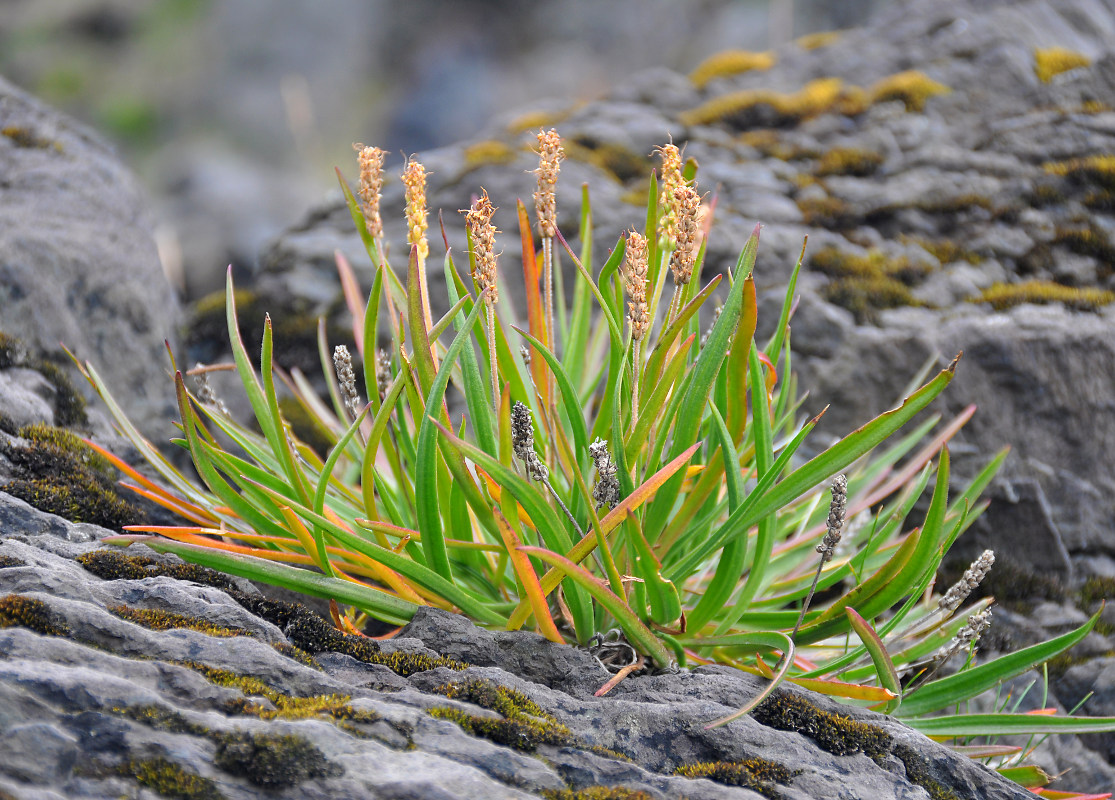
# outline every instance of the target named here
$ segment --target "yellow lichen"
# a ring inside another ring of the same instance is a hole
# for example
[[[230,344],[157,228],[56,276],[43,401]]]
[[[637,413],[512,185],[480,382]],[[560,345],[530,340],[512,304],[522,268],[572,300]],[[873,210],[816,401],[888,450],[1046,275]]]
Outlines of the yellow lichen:
[[[862,87],[845,85],[841,79],[833,77],[812,80],[796,93],[781,93],[766,89],[751,89],[725,94],[711,99],[702,105],[680,114],[680,121],[687,125],[707,124],[741,115],[760,106],[769,107],[778,124],[789,124],[830,111],[852,116],[862,113],[875,103],[893,100],[902,100],[908,111],[922,111],[927,100],[931,97],[948,93],[949,88],[931,79],[920,71],[907,71],[889,76],[879,81],[867,92]]]
[[[975,265],[981,263],[983,259],[980,255],[965,248],[952,240],[933,240],[923,237],[899,234],[899,242],[916,244],[937,258],[942,265],[962,261]]]
[[[728,50],[713,55],[701,62],[690,74],[690,79],[697,88],[702,88],[714,78],[734,75],[756,70],[761,71],[769,70],[776,62],[776,56],[770,52],[756,52],[740,50]]]
[[[568,116],[569,111],[547,111],[539,110],[521,114],[510,121],[506,127],[509,134],[518,134],[528,131],[536,131],[540,128],[548,128],[558,124]]]
[[[1085,157],[1053,162],[1044,163],[1044,170],[1048,173],[1065,177],[1077,183],[1099,185],[1110,190],[1115,190],[1115,155],[1109,154],[1098,154]]]
[[[822,78],[810,82],[796,93],[781,93],[766,89],[748,89],[719,96],[694,109],[680,114],[680,120],[687,125],[706,124],[742,113],[759,106],[768,106],[784,122],[795,121],[824,112],[830,108],[839,97],[843,83],[839,78]]]
[[[1034,280],[1014,284],[996,283],[984,290],[974,302],[988,302],[998,312],[1026,303],[1042,304],[1061,303],[1072,309],[1079,310],[1094,311],[1115,301],[1115,292],[1093,288],[1070,287],[1051,282]]]
[[[907,285],[890,277],[867,276],[835,279],[823,288],[822,295],[827,301],[851,311],[860,323],[875,321],[879,310],[884,309],[924,305],[912,295]]]
[[[793,41],[796,45],[805,50],[810,51],[825,47],[835,42],[840,39],[842,35],[842,31],[822,31],[808,34],[802,36]]]
[[[838,230],[852,227],[860,220],[841,199],[833,197],[816,197],[797,200],[797,204],[803,215],[804,221],[808,224],[834,230]]]
[[[872,250],[863,255],[847,253],[836,248],[825,248],[815,253],[809,262],[812,269],[834,278],[849,277],[889,277],[909,283],[923,278],[930,268],[928,264],[914,264],[904,257],[892,257],[879,250]]]
[[[464,159],[467,169],[492,164],[508,164],[516,158],[516,152],[512,147],[504,142],[496,140],[484,140],[465,147]]]
[[[744,144],[753,147],[766,157],[770,157],[785,161],[802,158],[812,158],[817,154],[809,149],[785,141],[777,129],[761,128],[745,131],[739,135],[739,140]]]
[[[1050,83],[1053,77],[1064,72],[1081,67],[1087,67],[1092,63],[1090,58],[1080,53],[1059,47],[1037,48],[1034,52],[1034,70],[1037,77],[1044,83]]]
[[[894,100],[902,100],[908,111],[923,111],[928,98],[945,94],[951,91],[948,87],[931,79],[921,71],[911,70],[889,76],[875,83],[870,90],[871,103],[876,103]]]
[[[876,152],[859,148],[834,148],[824,154],[818,163],[815,171],[818,176],[824,177],[834,175],[850,175],[858,177],[865,177],[874,173],[883,162],[885,157]]]

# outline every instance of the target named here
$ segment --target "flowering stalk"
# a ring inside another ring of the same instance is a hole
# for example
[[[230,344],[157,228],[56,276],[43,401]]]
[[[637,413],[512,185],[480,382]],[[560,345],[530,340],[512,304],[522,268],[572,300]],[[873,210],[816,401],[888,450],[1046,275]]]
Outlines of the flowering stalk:
[[[534,449],[534,435],[532,415],[528,407],[517,400],[511,407],[511,428],[512,448],[515,455],[523,463],[528,478],[542,483],[571,522],[579,537],[583,538],[584,534],[573,515],[557,493],[549,480],[549,470]]]
[[[561,162],[565,157],[560,136],[554,128],[547,132],[541,129],[537,135],[539,147],[539,165],[535,172],[537,179],[537,190],[534,195],[543,255],[543,276],[545,307],[545,316],[549,347],[556,353],[556,332],[554,326],[553,267],[553,240],[557,231],[555,189]]]
[[[973,561],[960,579],[948,589],[946,593],[938,602],[937,608],[902,633],[903,638],[923,631],[930,627],[935,619],[939,617],[946,618],[952,615],[955,611],[981,583],[995,563],[994,551],[987,549]]]
[[[360,174],[358,192],[360,198],[367,232],[375,242],[377,250],[382,256],[383,227],[380,212],[380,204],[383,179],[382,171],[386,154],[382,149],[357,143],[352,146],[357,151]]]
[[[475,266],[474,278],[481,291],[482,299],[485,305],[492,394],[495,411],[498,417],[500,404],[499,380],[497,362],[495,320],[495,306],[498,301],[497,268],[497,257],[494,246],[497,230],[491,222],[495,210],[486,191],[482,190],[481,196],[474,201],[466,214],[466,223],[470,234]]]
[[[677,216],[675,245],[670,257],[670,265],[675,284],[675,289],[666,323],[672,323],[681,310],[684,300],[685,288],[692,276],[698,249],[698,233],[700,226],[700,197],[694,187],[683,184],[673,195]]]
[[[647,302],[648,259],[646,238],[634,231],[628,233],[625,251],[625,269],[623,273],[624,288],[628,296],[628,321],[633,341],[632,380],[632,424],[637,419],[639,406],[639,389],[641,370],[641,343],[650,326],[650,317]]]
[[[419,290],[424,319],[427,330],[432,329],[433,324],[428,292],[425,264],[429,249],[426,234],[428,226],[427,216],[426,179],[427,174],[423,165],[411,157],[407,161],[402,178],[406,191],[406,214],[408,229],[408,245],[416,248],[419,280]],[[436,370],[438,363],[436,343],[431,342],[431,356]]]
[[[799,617],[790,638],[795,638],[815,592],[823,567],[832,557],[841,537],[846,515],[847,487],[847,478],[843,473],[834,478],[831,488],[831,499],[826,534],[816,549],[821,556],[811,587],[799,614]]]
[[[991,609],[987,608],[970,616],[964,627],[959,630],[954,638],[947,644],[942,647],[931,657],[929,670],[917,678],[916,683],[910,686],[907,691],[912,690],[927,683],[937,671],[955,655],[965,648],[974,647],[983,634],[990,627],[992,613]]]

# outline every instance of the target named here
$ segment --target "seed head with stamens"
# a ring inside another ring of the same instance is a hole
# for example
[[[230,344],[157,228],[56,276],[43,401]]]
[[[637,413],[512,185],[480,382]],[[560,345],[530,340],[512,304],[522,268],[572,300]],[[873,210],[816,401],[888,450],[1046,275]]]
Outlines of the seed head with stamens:
[[[677,205],[677,193],[684,183],[680,152],[674,144],[668,143],[655,149],[662,161],[660,198],[666,209],[665,213],[660,217],[658,234],[671,243],[677,242],[678,224],[680,211]]]
[[[989,549],[983,552],[970,566],[965,572],[960,580],[955,583],[941,599],[938,604],[940,609],[948,615],[961,605],[974,589],[978,587],[995,562],[994,552]]]
[[[650,328],[650,318],[647,301],[648,256],[646,238],[634,231],[629,231],[625,251],[625,269],[623,273],[624,288],[628,296],[628,318],[633,340],[640,341]]]
[[[940,648],[933,656],[933,661],[942,664],[948,661],[951,657],[965,648],[978,642],[984,632],[990,627],[992,611],[988,608],[970,616],[966,624],[949,643]]]
[[[376,356],[376,379],[378,392],[382,401],[385,397],[392,380],[392,371],[391,358],[387,351],[379,349]]]
[[[821,560],[823,564],[831,559],[836,546],[841,538],[842,530],[845,521],[847,492],[847,480],[845,475],[841,474],[834,478],[831,490],[831,498],[830,509],[827,521],[827,531],[821,544],[816,549],[821,555]]]
[[[555,189],[561,162],[565,157],[560,136],[554,128],[547,132],[541,129],[537,135],[539,150],[539,165],[535,172],[537,179],[537,190],[534,195],[535,204],[540,234],[546,238],[553,238],[557,230]]]
[[[406,215],[408,227],[408,245],[417,245],[419,257],[424,260],[428,254],[428,244],[425,233],[428,227],[427,217],[426,174],[425,167],[412,157],[408,159],[402,178],[406,191]]]
[[[597,480],[593,488],[592,495],[596,503],[596,509],[612,508],[620,501],[620,489],[617,477],[617,467],[608,449],[608,444],[604,439],[599,438],[589,445],[589,451],[597,472]]]
[[[695,188],[685,185],[676,192],[678,214],[676,247],[671,256],[670,264],[675,283],[680,286],[688,283],[692,275],[698,249],[698,237],[701,204],[700,197]]]
[[[493,225],[491,220],[496,209],[492,206],[487,191],[483,189],[481,196],[477,198],[466,212],[466,223],[471,236],[476,266],[475,278],[489,306],[494,306],[498,301],[497,270],[497,257],[495,251],[495,234],[499,232]]]
[[[353,371],[351,354],[345,345],[337,345],[334,351],[333,358],[341,396],[344,405],[354,419],[358,416],[361,410],[360,399],[356,389],[355,376]]]
[[[548,469],[538,456],[534,449],[534,437],[532,417],[530,410],[525,404],[517,401],[512,405],[511,414],[511,423],[512,445],[515,455],[523,462],[528,475],[532,479],[542,482],[548,480]]]
[[[356,143],[352,146],[357,151],[360,171],[358,194],[361,201],[367,232],[375,239],[381,238],[383,234],[380,206],[381,192],[383,180],[382,170],[386,152],[379,148]]]
[[[194,377],[197,397],[202,404],[213,406],[221,413],[227,416],[231,415],[229,410],[221,398],[217,396],[210,383],[207,372],[203,371],[204,365],[199,362],[195,365],[195,370],[200,370],[195,373]]]

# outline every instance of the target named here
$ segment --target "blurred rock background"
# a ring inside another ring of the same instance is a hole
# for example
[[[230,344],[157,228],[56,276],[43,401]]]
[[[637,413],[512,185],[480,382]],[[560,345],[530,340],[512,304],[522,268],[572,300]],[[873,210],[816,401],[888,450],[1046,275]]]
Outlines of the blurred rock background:
[[[313,3],[278,0],[6,0],[0,4],[0,74],[44,100],[95,127],[114,140],[155,199],[160,259],[186,302],[220,287],[225,264],[250,273],[266,243],[334,185],[332,167],[351,161],[350,142],[365,140],[400,155],[471,138],[494,116],[517,109],[595,99],[628,75],[655,65],[686,72],[708,55],[726,48],[765,49],[799,35],[860,24],[883,0],[622,0],[606,3],[572,0],[523,3],[512,0],[410,0],[323,0]]]

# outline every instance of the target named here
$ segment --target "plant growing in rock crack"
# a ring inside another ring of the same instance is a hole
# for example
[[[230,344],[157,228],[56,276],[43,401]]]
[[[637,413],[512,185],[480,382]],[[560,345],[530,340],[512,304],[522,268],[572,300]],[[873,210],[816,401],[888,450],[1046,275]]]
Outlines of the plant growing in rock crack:
[[[409,262],[401,275],[387,261],[379,207],[383,152],[360,146],[359,200],[340,180],[375,273],[366,299],[347,260],[337,257],[364,383],[359,387],[347,345],[330,350],[321,327],[320,348],[329,397],[321,400],[304,375],[274,366],[270,318],[265,324],[258,368],[242,340],[229,276],[227,318],[234,361],[260,430],[232,419],[210,390],[192,394],[182,370],[175,373],[182,434],[201,481],[186,478],[129,424],[93,366],[84,368],[128,437],[162,477],[152,481],[116,458],[136,490],[190,521],[181,527],[138,526],[116,543],[139,541],[196,563],[335,601],[335,624],[354,633],[368,617],[401,626],[424,604],[457,611],[485,627],[534,630],[553,641],[589,645],[619,678],[647,663],[663,669],[715,661],[770,678],[769,688],[720,725],[752,708],[783,680],[887,711],[938,737],[1114,730],[1115,721],[1012,714],[934,716],[1062,652],[1088,634],[1096,619],[1059,638],[944,677],[937,670],[955,651],[971,651],[990,601],[960,609],[963,586],[937,599],[931,587],[942,556],[985,507],[977,498],[1006,456],[1001,452],[956,496],[950,497],[948,442],[973,414],[973,407],[941,426],[937,417],[913,421],[951,382],[957,361],[927,379],[928,365],[903,402],[809,459],[800,453],[818,418],[802,420],[791,364],[790,319],[800,258],[768,341],[756,339],[755,229],[731,272],[700,282],[713,208],[696,190],[695,171],[672,143],[660,148],[661,182],[652,174],[644,228],[622,236],[606,259],[597,258],[587,187],[581,208],[579,247],[569,245],[556,224],[553,192],[562,158],[560,138],[553,131],[539,133],[538,250],[527,209],[518,203],[520,262],[526,285],[525,324],[498,288],[497,237],[486,192],[466,212],[468,271],[446,251],[439,280],[451,307],[439,320],[431,314],[424,169],[412,158],[406,168]],[[294,435],[278,404],[280,383],[329,432],[333,445],[324,458]],[[727,297],[706,332],[698,314],[724,283]],[[925,519],[908,522],[912,507],[933,483]],[[559,261],[567,256],[576,270],[573,287],[564,286]],[[449,393],[466,411],[451,418]]]

